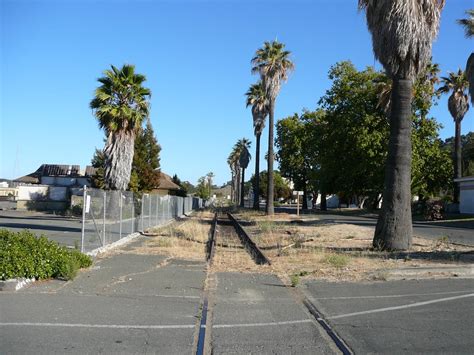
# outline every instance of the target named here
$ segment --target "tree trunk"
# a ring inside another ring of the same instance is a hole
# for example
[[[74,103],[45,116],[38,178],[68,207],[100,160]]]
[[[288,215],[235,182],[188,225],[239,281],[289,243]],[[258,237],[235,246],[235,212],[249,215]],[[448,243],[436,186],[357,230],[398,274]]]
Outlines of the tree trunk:
[[[269,106],[269,126],[268,149],[267,169],[268,181],[267,188],[267,192],[266,215],[274,215],[274,182],[273,165],[274,159],[273,159],[274,127],[274,107],[275,103],[272,99]]]
[[[307,210],[308,209],[307,196],[307,189],[306,184],[305,182],[303,189],[303,197],[302,208],[303,210]]]
[[[321,211],[327,211],[327,205],[326,192],[323,190],[321,190],[321,200],[320,207]]]
[[[236,192],[235,201],[234,201],[236,205],[238,205],[240,201],[241,192],[240,185],[240,176],[241,178],[240,168],[238,168],[236,173],[235,186]]]
[[[412,81],[396,78],[393,80],[392,95],[392,106],[390,116],[390,127],[389,150],[386,164],[382,208],[378,219],[373,242],[374,248],[385,250],[406,250],[411,246],[412,234],[411,201],[411,170],[412,150],[411,139],[412,121],[411,117],[412,113],[411,105],[412,99]]]
[[[106,188],[113,190],[127,190],[130,179],[134,150],[135,133],[128,131],[120,131],[109,134],[104,150],[105,161],[104,178]]]
[[[246,169],[242,168],[242,172],[241,187],[241,193],[240,206],[243,207],[244,207],[244,189],[245,174],[245,170]]]
[[[261,133],[260,133],[256,135],[256,145],[255,166],[255,175],[254,194],[253,209],[258,210],[259,210],[259,204],[260,184],[259,177],[260,179],[259,173],[260,175],[259,169],[260,147],[260,141]]]
[[[462,177],[462,154],[461,131],[461,120],[455,119],[455,135],[454,170],[454,179]],[[454,185],[453,203],[459,203],[460,196],[460,192],[459,183],[455,182]]]

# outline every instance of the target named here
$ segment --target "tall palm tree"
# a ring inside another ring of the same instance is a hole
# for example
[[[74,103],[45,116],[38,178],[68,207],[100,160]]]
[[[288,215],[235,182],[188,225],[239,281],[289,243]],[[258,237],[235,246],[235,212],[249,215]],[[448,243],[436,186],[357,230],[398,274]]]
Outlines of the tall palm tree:
[[[240,162],[239,164],[240,152],[235,144],[227,160],[227,162],[230,168],[232,176],[231,195],[231,201],[237,204],[240,200]]]
[[[411,108],[413,83],[417,76],[423,71],[430,60],[432,43],[438,32],[441,11],[444,5],[444,0],[419,0],[415,1],[397,0],[386,0],[382,1],[368,0],[359,0],[359,8],[365,11],[368,28],[372,35],[373,50],[376,58],[380,61],[388,75],[393,81],[391,102],[389,150],[386,166],[382,209],[376,227],[373,243],[374,247],[386,250],[402,250],[410,248],[412,237],[411,202],[411,159],[412,151],[411,142],[412,112]]]
[[[462,177],[462,156],[461,133],[461,122],[469,108],[467,90],[469,84],[463,71],[460,68],[457,73],[450,72],[448,77],[442,77],[441,81],[443,85],[438,89],[438,92],[447,94],[451,92],[448,101],[448,109],[455,123],[455,143],[454,166],[454,179]],[[459,203],[460,192],[458,183],[455,183],[454,190],[454,202]]]
[[[469,91],[471,99],[471,102],[474,106],[474,51],[469,57],[467,62],[466,69],[466,76],[469,83]],[[457,20],[458,23],[464,27],[466,37],[469,38],[474,37],[474,8],[466,11],[468,18],[464,19]]]
[[[206,177],[208,181],[209,189],[209,197],[211,197],[212,184],[213,180],[213,179],[215,176],[213,172],[210,172],[206,174]]]
[[[105,165],[104,178],[106,187],[113,190],[126,190],[129,183],[134,152],[134,145],[136,134],[141,128],[142,123],[149,113],[149,100],[151,93],[149,89],[142,86],[146,79],[144,75],[136,74],[134,66],[125,64],[120,70],[112,65],[110,70],[103,71],[105,76],[98,79],[101,84],[95,91],[95,96],[89,104],[99,122],[99,127],[104,129],[106,134],[106,141],[104,151]]]
[[[284,49],[284,44],[275,40],[270,42],[265,41],[263,47],[257,50],[252,61],[252,73],[259,73],[265,89],[265,94],[268,100],[269,122],[268,158],[267,161],[268,166],[267,169],[268,173],[267,196],[266,212],[269,216],[274,214],[274,188],[273,169],[274,155],[273,151],[274,139],[274,114],[275,102],[280,90],[282,82],[287,80],[289,72],[294,70],[294,65],[290,58],[290,52]]]
[[[268,103],[265,94],[265,90],[261,80],[254,84],[253,84],[245,94],[247,96],[246,103],[246,107],[251,106],[253,119],[254,133],[256,137],[255,169],[254,199],[253,204],[253,209],[259,210],[259,201],[260,179],[259,173],[260,151],[260,138],[265,125],[265,120],[268,113]]]
[[[244,208],[244,190],[245,174],[245,170],[248,166],[251,156],[249,151],[251,144],[250,140],[245,138],[241,138],[236,144],[236,150],[239,155],[239,165],[242,170],[241,178],[240,197],[240,206]]]

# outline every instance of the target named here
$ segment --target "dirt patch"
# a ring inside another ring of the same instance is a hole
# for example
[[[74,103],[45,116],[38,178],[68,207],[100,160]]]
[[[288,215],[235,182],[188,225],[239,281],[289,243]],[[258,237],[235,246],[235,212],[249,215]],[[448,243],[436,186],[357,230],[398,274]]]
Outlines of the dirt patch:
[[[277,214],[271,219],[261,213],[253,211],[251,213],[241,212],[235,216],[242,221],[246,231],[272,262],[272,267],[282,278],[290,280],[293,285],[306,278],[316,278],[335,281],[385,280],[391,278],[394,270],[409,268],[442,268],[435,272],[429,273],[429,277],[442,277],[453,276],[453,272],[442,272],[443,268],[474,266],[474,248],[452,244],[445,238],[434,240],[414,237],[412,249],[408,252],[381,252],[372,250],[373,229],[354,225],[329,223],[320,220],[315,216],[303,216],[302,218],[282,213]]]

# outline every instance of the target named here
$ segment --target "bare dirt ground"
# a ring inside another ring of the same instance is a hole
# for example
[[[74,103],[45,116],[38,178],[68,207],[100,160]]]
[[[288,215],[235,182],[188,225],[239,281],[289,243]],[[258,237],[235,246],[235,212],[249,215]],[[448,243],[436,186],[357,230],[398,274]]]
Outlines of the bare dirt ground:
[[[394,271],[408,269],[419,268],[421,277],[445,277],[456,276],[456,271],[452,271],[454,267],[474,267],[474,248],[452,244],[445,238],[431,240],[415,237],[410,252],[380,252],[372,249],[373,229],[347,224],[332,224],[321,221],[315,216],[305,216],[301,218],[283,213],[275,215],[271,220],[262,213],[253,211],[244,211],[234,215],[243,223],[246,231],[272,262],[272,269],[282,276],[289,278],[293,284],[298,283],[301,278],[315,278],[336,281],[383,280],[396,277]],[[432,270],[428,272],[420,272],[428,268]]]

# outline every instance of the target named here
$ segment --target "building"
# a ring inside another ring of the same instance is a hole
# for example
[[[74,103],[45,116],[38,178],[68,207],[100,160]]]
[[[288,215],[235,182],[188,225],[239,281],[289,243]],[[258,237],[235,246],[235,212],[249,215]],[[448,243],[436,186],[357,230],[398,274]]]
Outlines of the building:
[[[152,190],[152,193],[156,193],[163,196],[168,195],[174,195],[182,188],[173,182],[171,177],[168,175],[162,172],[160,172],[160,177],[159,182],[159,186]]]
[[[474,214],[474,176],[468,176],[460,178],[453,180],[457,183],[459,183],[460,191],[460,202],[459,209],[460,213],[470,214]]]

